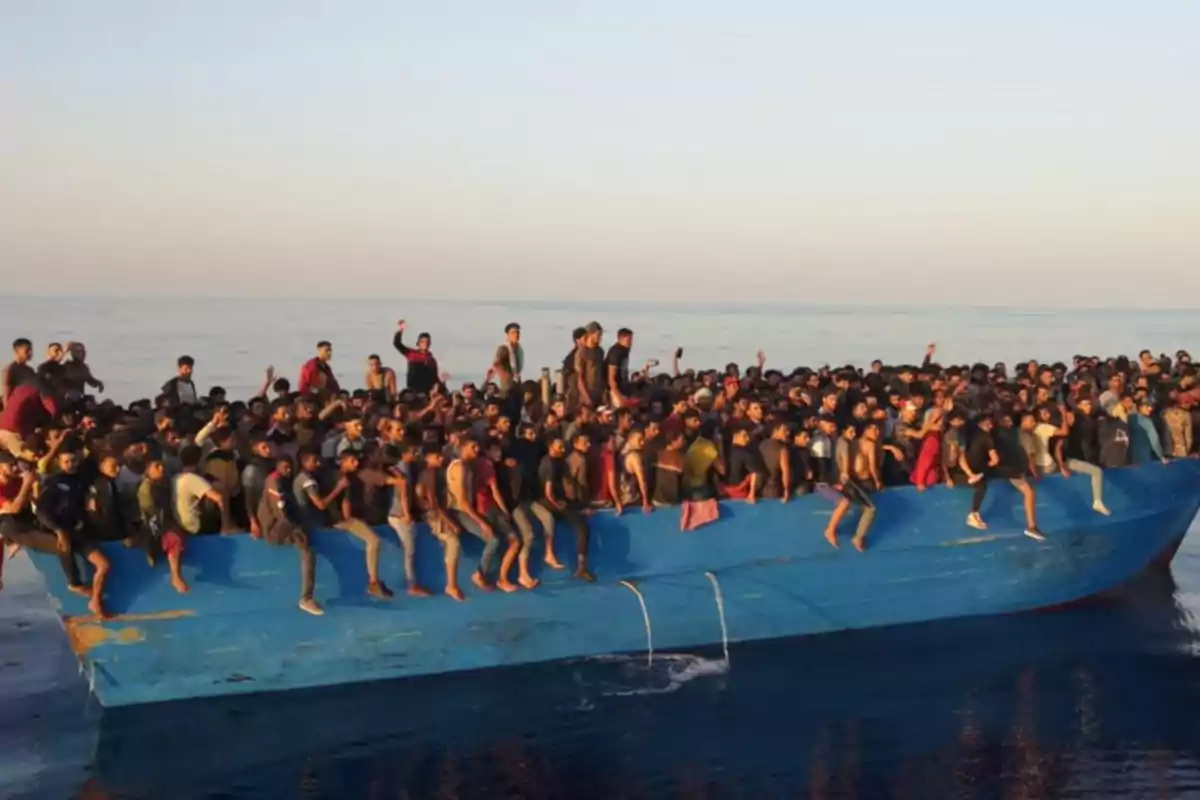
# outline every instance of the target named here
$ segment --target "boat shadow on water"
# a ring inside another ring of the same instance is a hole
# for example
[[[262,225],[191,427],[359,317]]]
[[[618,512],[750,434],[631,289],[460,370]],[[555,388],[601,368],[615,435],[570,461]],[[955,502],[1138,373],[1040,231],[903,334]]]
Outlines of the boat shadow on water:
[[[533,797],[948,797],[1126,795],[1180,796],[1200,790],[1200,731],[1192,711],[1200,706],[1196,636],[1168,570],[1150,570],[1116,596],[1059,612],[940,622],[733,646],[728,663],[720,647],[688,654],[614,656],[261,696],[236,696],[109,710],[102,715],[88,790],[95,797]]]

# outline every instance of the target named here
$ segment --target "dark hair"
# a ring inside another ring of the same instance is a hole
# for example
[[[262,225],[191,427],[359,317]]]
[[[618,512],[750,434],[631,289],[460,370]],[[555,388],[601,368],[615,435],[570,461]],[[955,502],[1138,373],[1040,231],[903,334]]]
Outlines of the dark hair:
[[[203,458],[203,450],[198,446],[193,444],[183,447],[180,452],[179,456],[182,466],[186,468],[191,468],[199,466]]]
[[[626,328],[620,328],[616,335],[618,339],[625,337],[632,336],[633,334],[633,330]]]
[[[272,384],[272,389],[278,393],[287,394],[290,390],[290,381],[286,378],[279,378]]]
[[[427,332],[420,332],[417,338],[418,342],[423,339],[431,341],[431,335]]]
[[[331,348],[332,344],[327,340],[321,340],[316,344],[317,349],[327,348]]]
[[[208,396],[210,400],[214,399],[220,396],[225,396],[227,393],[223,387],[219,386],[215,386],[210,389]]]
[[[194,359],[188,355],[184,355],[179,357],[177,361],[177,366],[182,367],[184,366],[193,367],[195,363]]]
[[[572,332],[572,338],[577,341],[585,336],[587,332],[585,328],[581,327],[576,327]]]
[[[301,462],[309,457],[315,457],[319,459],[321,458],[320,450],[317,446],[311,445],[306,445],[299,448],[297,455],[297,463]]]
[[[512,322],[507,324],[505,328],[505,334],[514,330],[520,331],[520,326],[517,322]]]
[[[32,348],[32,344],[30,340],[26,338],[17,338],[13,343],[12,347],[15,350],[19,348],[26,347]]]
[[[376,354],[370,354],[368,357],[369,362],[371,360],[381,361],[380,355]]]

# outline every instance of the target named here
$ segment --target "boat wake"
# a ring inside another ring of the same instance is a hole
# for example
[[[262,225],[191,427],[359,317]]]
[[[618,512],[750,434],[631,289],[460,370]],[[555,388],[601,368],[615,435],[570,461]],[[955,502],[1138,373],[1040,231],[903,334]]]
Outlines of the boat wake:
[[[653,663],[648,665],[643,656],[611,655],[591,657],[577,662],[576,681],[581,687],[602,697],[624,697],[669,694],[698,679],[725,676],[729,671],[729,663],[725,658],[710,659],[698,655],[664,653],[655,655]]]

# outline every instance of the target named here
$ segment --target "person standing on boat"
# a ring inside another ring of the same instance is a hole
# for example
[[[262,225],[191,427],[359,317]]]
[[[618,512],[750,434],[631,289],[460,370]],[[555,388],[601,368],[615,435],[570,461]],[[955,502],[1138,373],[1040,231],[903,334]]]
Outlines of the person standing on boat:
[[[168,380],[161,388],[161,393],[167,397],[172,407],[193,406],[199,402],[199,396],[192,378],[195,362],[191,356],[183,355],[177,361],[177,375]]]
[[[12,347],[14,358],[4,369],[0,385],[0,399],[6,402],[15,388],[22,385],[35,383],[38,375],[29,364],[32,357],[32,344],[29,339],[19,338],[13,342]]]
[[[516,414],[513,414],[514,406],[519,404],[521,396],[518,390],[524,366],[524,352],[520,342],[521,338],[521,326],[513,321],[505,327],[505,341],[497,347],[486,380],[496,379],[499,391],[498,396],[505,401],[506,413],[517,422],[520,418],[520,407],[515,408]]]
[[[599,323],[592,321],[585,328],[586,333],[581,347],[576,351],[575,366],[575,377],[581,405],[585,405],[594,410],[602,406],[607,384],[605,379],[606,371],[604,363],[604,355],[600,347],[604,329]]]
[[[303,395],[316,395],[319,403],[323,404],[340,392],[340,387],[330,365],[333,353],[331,343],[325,339],[317,343],[316,355],[304,364],[300,372],[298,390]]]
[[[410,348],[403,343],[403,335],[406,330],[406,321],[402,319],[397,322],[397,330],[393,339],[393,347],[408,361],[406,385],[409,390],[429,397],[433,387],[439,380],[438,362],[431,352],[431,335],[425,331],[418,334],[415,348]]]
[[[857,551],[865,550],[865,540],[875,516],[875,505],[868,495],[882,487],[879,475],[878,441],[881,427],[873,422],[864,427],[865,448],[858,440],[857,427],[854,423],[846,424],[841,435],[835,444],[835,461],[838,479],[833,488],[841,494],[825,531],[825,537],[832,547],[838,547],[837,528],[852,506],[860,507],[862,512],[852,543]]]
[[[397,394],[397,382],[395,371],[388,367],[383,366],[380,356],[372,353],[368,358],[364,379],[365,388],[370,392],[381,392],[386,402],[391,403],[395,401]]]
[[[616,341],[610,348],[605,358],[606,381],[610,399],[610,405],[618,410],[628,404],[632,392],[629,365],[634,332],[627,328],[621,328],[617,333]]]
[[[1026,478],[1028,466],[1026,457],[1013,430],[1013,436],[1006,434],[1001,438],[1005,444],[998,444],[994,418],[986,413],[977,420],[975,431],[960,462],[969,484],[974,486],[971,508],[967,518],[967,525],[978,530],[984,530],[988,528],[980,513],[987,491],[989,478],[996,477],[1007,479],[1022,495],[1026,520],[1025,535],[1038,541],[1044,541],[1045,537],[1036,524],[1036,498],[1032,487]]]

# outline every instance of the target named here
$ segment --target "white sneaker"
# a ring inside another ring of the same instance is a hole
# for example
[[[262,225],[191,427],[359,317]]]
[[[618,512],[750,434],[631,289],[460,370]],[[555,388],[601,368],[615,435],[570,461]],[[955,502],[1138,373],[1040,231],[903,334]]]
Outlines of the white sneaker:
[[[978,530],[986,530],[988,526],[982,519],[978,513],[970,513],[966,519],[966,524],[971,527]]]
[[[1042,542],[1046,541],[1046,536],[1036,527],[1024,529],[1024,534],[1028,537],[1037,541]]]
[[[309,614],[316,616],[321,616],[325,613],[321,606],[311,599],[307,599],[299,601],[298,608],[301,610]]]
[[[1111,516],[1111,511],[1100,501],[1096,501],[1093,505],[1093,509],[1095,512],[1105,516]]]

